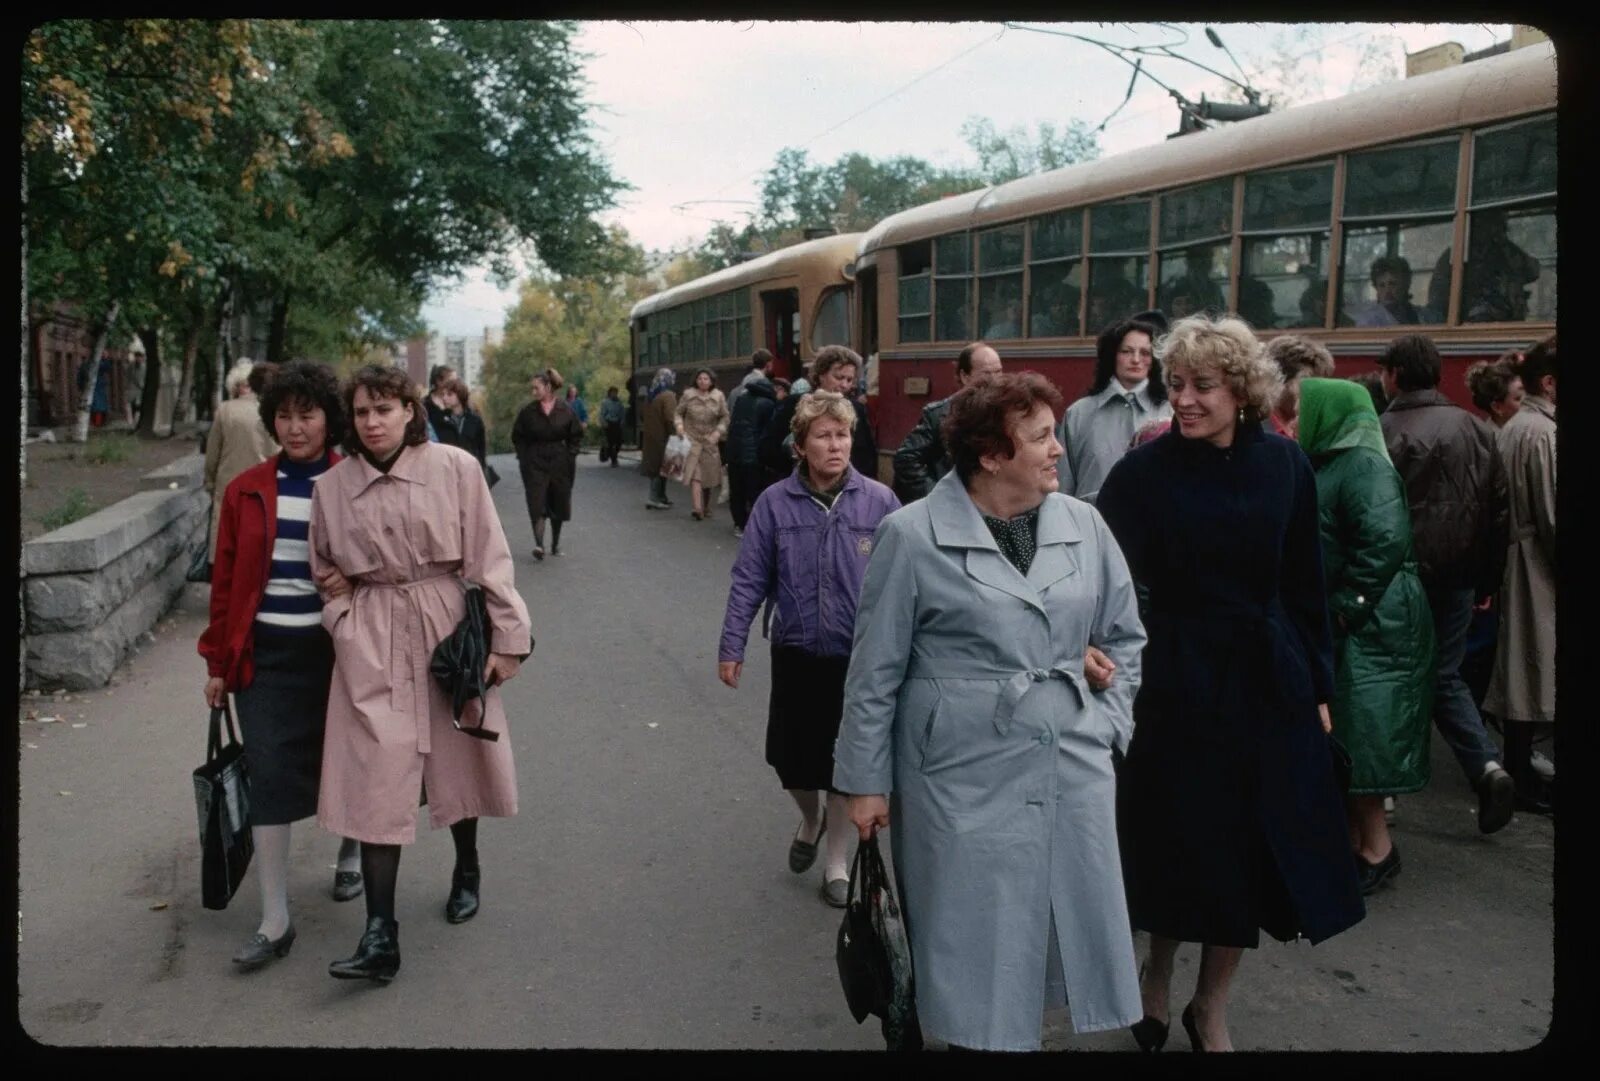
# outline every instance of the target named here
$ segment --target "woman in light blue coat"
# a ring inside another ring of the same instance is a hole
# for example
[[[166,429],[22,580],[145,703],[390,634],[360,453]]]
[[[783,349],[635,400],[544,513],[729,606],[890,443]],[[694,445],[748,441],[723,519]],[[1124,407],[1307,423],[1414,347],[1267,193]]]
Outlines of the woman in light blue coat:
[[[1092,506],[1055,493],[1061,447],[1053,435],[1059,392],[1035,372],[999,375],[967,388],[954,397],[943,431],[955,466],[926,498],[884,519],[866,572],[835,755],[834,787],[851,795],[851,818],[864,838],[893,822],[891,841],[910,936],[918,1013],[924,1033],[959,1047],[991,1050],[1037,1050],[1044,1007],[1067,1002],[1076,1032],[1128,1027],[1142,1015],[1117,842],[1112,747],[1127,747],[1144,638],[1129,571],[1106,525]],[[1085,658],[1100,659],[1091,646],[1107,655],[1116,675],[1104,692],[1086,683]]]

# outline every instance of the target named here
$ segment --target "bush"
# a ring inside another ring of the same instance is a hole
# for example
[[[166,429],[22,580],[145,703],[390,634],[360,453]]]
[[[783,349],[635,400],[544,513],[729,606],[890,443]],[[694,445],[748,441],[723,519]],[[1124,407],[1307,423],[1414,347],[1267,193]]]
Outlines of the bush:
[[[49,532],[63,527],[87,516],[95,510],[94,505],[82,488],[74,488],[69,490],[65,498],[59,505],[43,515],[40,520]]]
[[[132,441],[129,437],[121,435],[105,435],[92,440],[82,455],[82,460],[99,465],[116,464],[128,461],[132,455],[133,449]]]

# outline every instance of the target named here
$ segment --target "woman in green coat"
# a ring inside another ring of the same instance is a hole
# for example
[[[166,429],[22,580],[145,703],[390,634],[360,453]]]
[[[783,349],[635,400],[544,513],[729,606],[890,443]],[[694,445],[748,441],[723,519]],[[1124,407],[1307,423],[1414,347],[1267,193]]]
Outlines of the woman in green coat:
[[[1367,895],[1398,873],[1401,858],[1388,833],[1383,797],[1418,791],[1429,781],[1429,737],[1435,644],[1430,613],[1417,571],[1404,485],[1389,458],[1376,412],[1364,387],[1342,379],[1303,379],[1297,438],[1314,465],[1329,612],[1334,616],[1335,694],[1331,709],[1334,736],[1346,747],[1353,761],[1349,805],[1352,839],[1360,864],[1362,891]]]

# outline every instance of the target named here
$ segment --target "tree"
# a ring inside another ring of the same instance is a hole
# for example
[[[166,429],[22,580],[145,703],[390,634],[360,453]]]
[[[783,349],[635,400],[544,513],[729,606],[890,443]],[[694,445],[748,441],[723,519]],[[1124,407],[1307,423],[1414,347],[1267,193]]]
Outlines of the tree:
[[[979,159],[978,171],[987,183],[1000,184],[1025,176],[1095,159],[1100,155],[1098,137],[1082,119],[1072,119],[1059,129],[1048,121],[1037,122],[1032,139],[1021,124],[1001,132],[990,119],[973,116],[962,124],[961,135]]]

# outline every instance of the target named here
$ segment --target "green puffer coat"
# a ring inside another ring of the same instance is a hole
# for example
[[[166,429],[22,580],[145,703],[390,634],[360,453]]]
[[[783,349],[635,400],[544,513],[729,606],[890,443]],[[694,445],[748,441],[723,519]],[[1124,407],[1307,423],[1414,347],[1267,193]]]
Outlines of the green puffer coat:
[[[1424,787],[1430,778],[1429,746],[1436,649],[1431,615],[1417,571],[1404,485],[1387,454],[1378,420],[1364,387],[1342,380],[1307,379],[1302,382],[1298,437],[1315,468],[1325,573],[1335,637],[1335,696],[1330,708],[1334,734],[1345,746],[1353,759],[1351,794],[1374,796],[1414,792]]]

